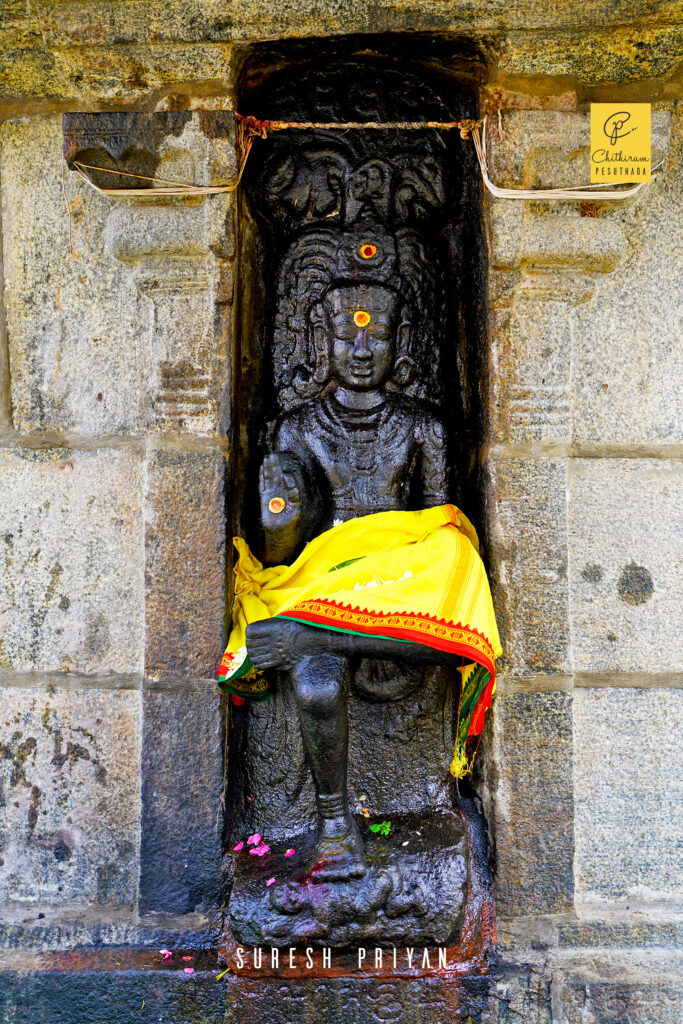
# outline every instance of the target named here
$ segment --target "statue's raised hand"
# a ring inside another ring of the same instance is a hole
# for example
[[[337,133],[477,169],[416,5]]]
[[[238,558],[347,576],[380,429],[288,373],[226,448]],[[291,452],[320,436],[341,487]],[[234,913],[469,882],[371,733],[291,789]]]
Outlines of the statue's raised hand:
[[[277,538],[281,538],[287,548],[291,547],[291,542],[299,538],[301,514],[301,476],[293,459],[285,453],[276,452],[266,457],[261,467],[259,481],[262,524],[266,537],[279,548]]]

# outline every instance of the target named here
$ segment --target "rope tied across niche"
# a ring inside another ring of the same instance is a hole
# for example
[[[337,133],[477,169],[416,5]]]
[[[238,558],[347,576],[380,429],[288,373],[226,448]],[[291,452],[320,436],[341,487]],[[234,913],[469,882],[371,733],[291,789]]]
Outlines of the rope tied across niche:
[[[434,130],[444,131],[459,130],[461,139],[473,142],[485,188],[496,198],[523,200],[543,199],[560,200],[623,199],[637,194],[646,182],[615,189],[600,183],[558,188],[532,189],[499,187],[492,181],[489,174],[486,134],[487,117],[447,122],[432,121],[416,122],[290,122],[275,120],[260,120],[252,116],[235,113],[239,165],[236,177],[229,183],[205,186],[168,180],[74,161],[72,167],[93,189],[103,195],[121,198],[136,196],[193,196],[232,193],[238,189],[255,139],[266,139],[270,133],[286,130],[393,130],[397,131]],[[86,174],[87,170],[160,183],[149,188],[101,188]],[[498,129],[500,138],[504,138],[499,110],[498,115]]]

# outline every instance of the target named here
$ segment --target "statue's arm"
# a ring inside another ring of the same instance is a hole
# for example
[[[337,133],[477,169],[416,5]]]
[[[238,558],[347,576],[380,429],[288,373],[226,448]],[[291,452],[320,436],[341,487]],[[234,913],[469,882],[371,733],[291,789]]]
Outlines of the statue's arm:
[[[273,565],[290,563],[301,549],[315,534],[321,511],[321,504],[312,469],[307,463],[301,442],[292,426],[284,421],[276,432],[273,452],[265,458],[260,472],[259,483],[264,564]]]
[[[418,440],[421,449],[420,462],[420,487],[423,507],[428,508],[449,502],[448,485],[448,457],[446,432],[442,422],[430,413],[423,413],[418,426]]]

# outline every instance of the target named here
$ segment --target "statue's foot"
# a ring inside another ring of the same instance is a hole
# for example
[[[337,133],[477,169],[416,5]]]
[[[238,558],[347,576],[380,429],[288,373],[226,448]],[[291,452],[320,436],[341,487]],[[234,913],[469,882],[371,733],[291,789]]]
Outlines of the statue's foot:
[[[310,871],[311,878],[315,882],[342,881],[365,876],[367,868],[361,836],[354,820],[350,814],[343,817],[324,820],[320,836],[316,846]]]
[[[310,627],[292,620],[274,618],[258,621],[248,626],[246,630],[246,642],[248,655],[252,663],[261,671],[274,668],[285,669],[292,669],[296,662],[307,656],[326,652],[328,648],[328,638],[323,635],[325,631]]]

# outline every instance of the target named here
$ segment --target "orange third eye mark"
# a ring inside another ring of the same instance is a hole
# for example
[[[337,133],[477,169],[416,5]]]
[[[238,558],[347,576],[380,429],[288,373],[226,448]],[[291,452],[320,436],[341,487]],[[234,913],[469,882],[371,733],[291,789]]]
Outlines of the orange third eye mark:
[[[286,504],[284,499],[280,497],[273,497],[269,502],[269,509],[272,513],[276,514],[280,514],[284,509]]]
[[[358,327],[364,327],[369,324],[371,319],[370,314],[362,310],[357,310],[354,315],[354,324]]]
[[[365,259],[369,259],[373,257],[377,252],[377,248],[374,244],[368,243],[364,243],[360,246],[360,250],[361,256]]]

